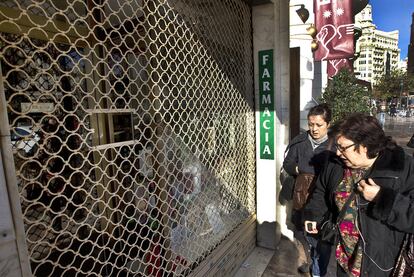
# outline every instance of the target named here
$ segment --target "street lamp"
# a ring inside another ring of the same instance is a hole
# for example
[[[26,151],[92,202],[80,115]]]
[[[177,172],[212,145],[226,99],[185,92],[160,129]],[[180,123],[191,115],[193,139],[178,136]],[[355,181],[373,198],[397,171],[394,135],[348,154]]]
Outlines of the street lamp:
[[[296,4],[288,6],[291,7],[301,7],[295,11],[303,23],[304,24],[305,24],[309,17],[309,11],[306,9],[304,4]],[[318,43],[316,39],[315,39],[317,32],[317,30],[314,24],[310,24],[309,27],[306,28],[307,34],[311,36],[312,37],[311,46],[312,51],[313,51],[317,50],[318,46]],[[294,38],[297,39],[305,39],[303,38]],[[297,35],[304,35],[302,34],[294,34]]]
[[[300,8],[296,10],[296,12],[299,17],[302,21],[305,24],[309,17],[309,11],[306,9],[304,4],[297,4],[289,6],[292,7],[300,6]]]
[[[353,0],[352,3],[353,16],[354,15],[355,15],[364,9],[369,2],[369,0]]]

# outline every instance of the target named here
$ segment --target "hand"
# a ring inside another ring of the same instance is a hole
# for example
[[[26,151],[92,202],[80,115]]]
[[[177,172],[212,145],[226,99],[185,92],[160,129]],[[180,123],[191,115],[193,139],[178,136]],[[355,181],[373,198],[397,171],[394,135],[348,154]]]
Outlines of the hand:
[[[318,232],[317,228],[316,227],[317,223],[314,221],[305,221],[304,223],[305,231],[311,234],[317,234]]]
[[[357,190],[358,190],[367,201],[373,201],[380,189],[380,185],[379,187],[371,178],[368,178],[368,180],[361,180],[358,184]]]

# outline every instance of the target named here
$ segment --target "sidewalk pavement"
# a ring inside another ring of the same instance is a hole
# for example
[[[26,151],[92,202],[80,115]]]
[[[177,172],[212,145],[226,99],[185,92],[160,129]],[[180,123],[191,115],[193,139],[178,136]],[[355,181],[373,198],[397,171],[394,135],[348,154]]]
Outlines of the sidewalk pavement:
[[[244,262],[234,277],[260,277],[311,277],[310,273],[300,273],[298,269],[306,260],[304,250],[299,241],[295,239],[293,242],[283,235],[275,251],[257,247],[254,250]],[[335,251],[332,250],[328,268],[327,269],[326,277],[331,277],[336,276],[336,268]]]
[[[307,277],[311,275],[307,274],[302,274],[298,272],[298,268],[304,260],[303,248],[298,243],[290,241],[288,238],[282,236],[282,238],[276,250],[271,250],[259,247],[256,247],[254,250],[244,262],[238,271],[234,276],[237,277],[260,277],[258,276],[267,277],[289,277],[302,276]]]

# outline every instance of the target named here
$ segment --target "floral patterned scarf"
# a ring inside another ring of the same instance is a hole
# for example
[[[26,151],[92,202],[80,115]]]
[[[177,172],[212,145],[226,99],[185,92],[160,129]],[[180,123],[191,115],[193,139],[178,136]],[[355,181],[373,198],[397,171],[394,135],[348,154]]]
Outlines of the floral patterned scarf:
[[[360,243],[359,244],[360,237],[356,224],[357,215],[356,200],[352,200],[345,213],[344,218],[339,225],[340,233],[340,238],[336,248],[336,258],[340,266],[346,271],[349,276],[360,276],[362,256],[362,249]],[[367,171],[360,169],[357,170],[356,169],[344,169],[344,175],[343,179],[335,191],[335,202],[339,210],[343,207],[351,193],[354,185],[365,173]]]

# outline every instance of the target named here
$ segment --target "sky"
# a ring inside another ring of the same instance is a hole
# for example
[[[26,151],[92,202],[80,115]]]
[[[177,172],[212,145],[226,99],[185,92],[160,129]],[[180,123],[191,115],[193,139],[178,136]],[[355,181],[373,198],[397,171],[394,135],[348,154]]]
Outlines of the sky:
[[[399,30],[399,47],[401,50],[400,58],[403,59],[407,57],[408,46],[410,39],[410,30],[412,22],[412,14],[414,11],[414,0],[369,0],[369,4],[371,4],[372,8],[373,22],[379,30],[384,31],[388,31]]]

